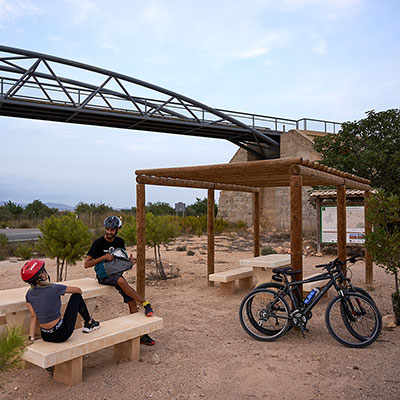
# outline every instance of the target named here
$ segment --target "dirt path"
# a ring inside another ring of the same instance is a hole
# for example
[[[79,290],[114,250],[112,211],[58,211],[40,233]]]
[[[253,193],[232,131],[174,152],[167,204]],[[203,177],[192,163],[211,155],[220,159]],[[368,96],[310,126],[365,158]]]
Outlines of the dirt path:
[[[180,269],[180,277],[161,282],[148,281],[146,293],[158,316],[164,318],[165,328],[153,335],[158,343],[152,347],[141,346],[141,362],[113,362],[111,348],[84,357],[84,383],[71,388],[53,381],[46,371],[36,367],[25,370],[10,371],[1,376],[0,399],[97,399],[228,399],[232,400],[253,399],[396,399],[400,398],[400,381],[398,377],[399,329],[383,330],[380,339],[370,347],[363,349],[349,349],[339,344],[329,335],[324,322],[324,312],[327,301],[321,302],[308,326],[310,331],[304,340],[299,331],[293,330],[274,343],[258,342],[250,338],[241,328],[238,317],[238,308],[245,292],[236,291],[232,296],[222,296],[217,287],[206,287],[206,238],[193,237],[179,240],[163,253],[164,263]],[[226,235],[217,237],[216,272],[238,267],[240,258],[252,257],[251,249],[236,237]],[[383,315],[391,313],[390,293],[393,289],[393,278],[380,269],[374,268],[375,290],[371,292]],[[129,312],[116,292],[100,299],[96,315],[100,322]],[[2,261],[0,265],[0,289],[22,286],[18,275],[23,262]],[[68,279],[93,276],[93,271],[85,271],[81,261],[69,271]],[[354,282],[365,289],[363,265],[360,261],[352,269]],[[332,259],[332,257],[306,257],[305,270],[312,271],[312,266]],[[174,250],[183,245],[196,252],[192,257]],[[54,277],[54,261],[48,260],[46,265]],[[133,282],[134,271],[125,275]],[[149,263],[153,253],[150,249],[147,254]]]

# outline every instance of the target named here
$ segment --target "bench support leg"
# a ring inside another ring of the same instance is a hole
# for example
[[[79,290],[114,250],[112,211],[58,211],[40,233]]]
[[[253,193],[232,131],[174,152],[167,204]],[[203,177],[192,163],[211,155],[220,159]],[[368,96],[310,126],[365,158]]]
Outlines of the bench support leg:
[[[23,330],[24,333],[28,334],[29,332],[30,314],[24,311],[17,311],[19,312],[14,312],[6,314],[5,313],[5,317],[7,325],[12,326],[21,326]]]
[[[232,294],[234,290],[235,286],[235,282],[233,281],[229,282],[222,282],[220,283],[221,293],[224,294]]]
[[[54,380],[65,384],[69,386],[72,386],[82,382],[83,360],[82,356],[77,358],[54,366],[54,373],[53,378]]]
[[[114,345],[114,359],[118,361],[124,358],[129,358],[127,359],[131,361],[135,360],[139,360],[140,356],[140,337],[139,337]]]
[[[247,289],[252,289],[253,285],[253,278],[252,276],[250,277],[239,279],[239,287],[240,289],[244,289],[249,290]]]

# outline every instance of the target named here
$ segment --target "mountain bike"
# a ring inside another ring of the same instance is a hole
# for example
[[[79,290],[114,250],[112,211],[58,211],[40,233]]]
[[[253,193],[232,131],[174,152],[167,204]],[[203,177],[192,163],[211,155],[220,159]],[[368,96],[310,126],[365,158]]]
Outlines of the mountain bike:
[[[273,268],[273,280],[280,283],[271,282],[272,285],[257,288],[243,298],[239,311],[239,316],[241,324],[245,331],[256,340],[265,341],[273,341],[278,339],[294,326],[298,326],[304,337],[307,330],[306,326],[312,315],[312,310],[330,288],[334,287],[338,294],[327,306],[325,314],[325,322],[329,332],[340,343],[349,347],[365,347],[373,343],[379,336],[382,326],[382,321],[380,313],[375,303],[367,292],[360,288],[353,287],[350,279],[344,276],[342,268],[345,262],[355,263],[359,256],[353,256],[343,262],[337,259],[327,264],[317,265],[316,268],[322,268],[327,271],[318,275],[304,280],[294,281],[292,277],[300,271],[294,271],[291,267]],[[316,290],[315,296],[302,299],[300,289],[300,284],[320,281],[326,284],[320,289]]]

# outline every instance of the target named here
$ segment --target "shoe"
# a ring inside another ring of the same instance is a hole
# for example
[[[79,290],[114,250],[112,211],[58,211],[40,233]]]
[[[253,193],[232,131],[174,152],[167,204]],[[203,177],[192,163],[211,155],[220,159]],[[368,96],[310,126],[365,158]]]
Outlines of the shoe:
[[[99,329],[100,325],[100,323],[99,322],[94,320],[95,319],[92,319],[88,322],[86,322],[84,323],[83,332],[88,333],[89,333],[95,330]]]
[[[150,304],[148,304],[144,306],[145,311],[145,315],[148,317],[150,317],[153,313],[153,311]]]
[[[155,344],[156,342],[147,334],[146,334],[140,337],[140,343],[146,345],[151,346]]]

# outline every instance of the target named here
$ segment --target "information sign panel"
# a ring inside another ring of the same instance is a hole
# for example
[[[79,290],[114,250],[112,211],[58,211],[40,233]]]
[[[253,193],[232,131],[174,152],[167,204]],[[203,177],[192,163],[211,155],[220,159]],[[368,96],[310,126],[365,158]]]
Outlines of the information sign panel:
[[[364,206],[346,206],[346,243],[364,243],[365,224],[364,221]],[[321,243],[337,243],[337,206],[321,206],[321,230],[320,234],[321,239]]]

